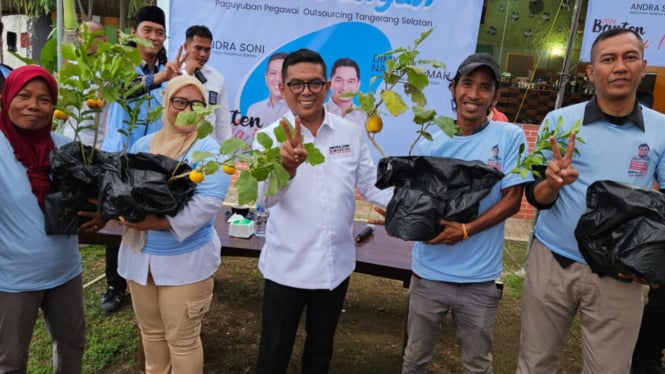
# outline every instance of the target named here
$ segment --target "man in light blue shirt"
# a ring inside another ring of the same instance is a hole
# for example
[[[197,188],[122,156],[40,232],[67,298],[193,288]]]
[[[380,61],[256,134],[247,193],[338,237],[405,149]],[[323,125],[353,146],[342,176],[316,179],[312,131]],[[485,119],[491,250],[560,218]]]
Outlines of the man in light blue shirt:
[[[492,373],[492,341],[501,291],[495,282],[502,272],[504,221],[519,211],[524,185],[531,177],[522,178],[519,174],[506,174],[480,202],[477,218],[467,222],[455,222],[441,221],[444,230],[429,242],[418,242],[414,245],[412,257],[413,275],[409,292],[408,339],[404,354],[402,374],[425,373],[436,343],[441,321],[450,311],[460,344],[464,370],[468,373]],[[486,120],[498,95],[500,74],[497,62],[489,54],[474,54],[463,61],[450,85],[453,96],[457,118],[456,122],[461,131],[451,138],[440,131],[433,139],[419,144],[419,154],[454,158],[470,161],[480,161],[503,171],[512,169],[517,163],[520,146],[526,144],[525,134],[518,126]]]

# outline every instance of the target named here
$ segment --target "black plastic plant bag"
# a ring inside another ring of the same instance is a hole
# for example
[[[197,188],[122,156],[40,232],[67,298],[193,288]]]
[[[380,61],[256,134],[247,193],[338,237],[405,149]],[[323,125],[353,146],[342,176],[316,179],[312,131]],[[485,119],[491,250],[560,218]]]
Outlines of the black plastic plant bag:
[[[661,285],[665,283],[665,196],[657,191],[612,181],[597,181],[588,187],[586,198],[587,209],[578,222],[575,233],[580,251],[594,272],[600,275],[608,275],[619,279],[617,273],[635,274],[645,278],[648,282]]]
[[[73,142],[52,151],[50,157],[50,168],[51,186],[50,191],[45,198],[45,225],[46,233],[50,235],[63,234],[76,234],[81,223],[88,219],[77,215],[80,210],[96,211],[96,206],[87,200],[91,199],[97,199],[99,194],[98,182],[101,171],[101,166],[105,161],[104,153],[96,150],[92,153],[92,148],[88,146],[82,146],[86,155],[94,155],[88,163],[83,162],[81,143]]]
[[[503,178],[503,173],[478,161],[467,161],[451,158],[425,156],[386,157],[379,161],[376,187],[382,189],[394,186],[395,190],[393,197],[386,208],[385,227],[389,234],[405,240],[427,241],[439,234],[443,229],[439,222],[443,219],[451,221],[466,223],[477,217],[480,200],[487,195],[495,184]]]
[[[174,215],[192,198],[196,185],[186,176],[168,182],[172,176],[184,174],[192,170],[185,162],[178,165],[178,161],[165,156],[146,153],[131,154],[115,153],[109,153],[102,172],[100,184],[100,201],[101,213],[104,217],[117,219],[120,215],[130,222],[137,222],[142,220],[148,215]]]

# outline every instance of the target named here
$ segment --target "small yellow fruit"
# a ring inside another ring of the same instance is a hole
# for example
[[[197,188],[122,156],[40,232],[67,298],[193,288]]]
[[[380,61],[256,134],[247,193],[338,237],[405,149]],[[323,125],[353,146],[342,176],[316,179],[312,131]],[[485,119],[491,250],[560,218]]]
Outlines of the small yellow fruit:
[[[197,170],[192,170],[189,174],[189,178],[192,182],[197,184],[202,182],[203,181],[205,177],[203,173],[201,171]]]
[[[94,99],[87,99],[86,101],[86,105],[91,109],[101,109],[103,105],[103,101],[100,99],[92,98]]]
[[[64,111],[57,109],[55,109],[53,114],[53,118],[57,120],[62,120],[67,119],[67,115]]]
[[[383,125],[382,118],[378,115],[372,115],[367,119],[366,124],[366,128],[368,132],[373,133],[379,133],[382,129]]]
[[[226,164],[223,164],[222,167],[223,171],[227,174],[230,175],[234,175],[236,171],[236,170],[235,166],[230,165]]]

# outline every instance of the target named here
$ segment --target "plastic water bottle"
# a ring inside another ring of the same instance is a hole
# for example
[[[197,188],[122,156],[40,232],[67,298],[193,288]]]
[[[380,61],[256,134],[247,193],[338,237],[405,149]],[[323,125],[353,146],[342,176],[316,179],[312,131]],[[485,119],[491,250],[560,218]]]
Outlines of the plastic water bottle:
[[[260,237],[265,237],[265,234],[268,217],[268,214],[262,206],[257,206],[255,217],[255,236]]]

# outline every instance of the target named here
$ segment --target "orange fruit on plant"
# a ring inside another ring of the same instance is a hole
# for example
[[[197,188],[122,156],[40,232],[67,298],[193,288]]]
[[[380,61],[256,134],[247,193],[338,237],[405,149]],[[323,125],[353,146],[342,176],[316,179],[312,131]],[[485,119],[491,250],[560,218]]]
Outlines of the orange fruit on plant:
[[[192,170],[191,172],[190,170],[189,177],[190,181],[197,184],[202,182],[203,181],[205,177],[203,173],[201,171],[197,170]]]
[[[373,133],[379,133],[382,129],[383,125],[382,118],[378,115],[372,115],[367,119],[366,124],[366,128],[368,132]]]
[[[86,105],[91,109],[101,109],[103,105],[103,101],[101,99],[93,98],[91,99],[87,99],[86,101]]]
[[[234,175],[236,171],[236,170],[235,166],[227,164],[223,164],[222,167],[223,171],[227,174],[230,175]]]
[[[67,115],[64,111],[57,109],[55,109],[53,113],[53,118],[57,120],[62,120],[67,119]]]

